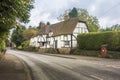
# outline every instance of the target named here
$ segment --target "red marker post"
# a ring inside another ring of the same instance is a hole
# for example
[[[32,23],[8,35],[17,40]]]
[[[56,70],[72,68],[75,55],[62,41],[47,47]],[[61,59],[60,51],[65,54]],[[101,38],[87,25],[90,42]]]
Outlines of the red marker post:
[[[106,57],[106,48],[104,47],[101,48],[102,57]]]

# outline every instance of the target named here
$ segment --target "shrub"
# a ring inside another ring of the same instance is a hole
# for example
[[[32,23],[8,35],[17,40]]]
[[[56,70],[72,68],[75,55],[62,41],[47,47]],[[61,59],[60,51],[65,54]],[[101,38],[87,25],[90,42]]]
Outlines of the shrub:
[[[107,51],[106,57],[109,58],[114,58],[118,59],[119,58],[120,60],[120,52],[116,51]]]
[[[100,57],[101,56],[100,51],[90,50],[84,50],[78,49],[74,49],[72,52],[72,54],[78,55],[89,56]]]
[[[4,39],[0,39],[0,50],[5,49],[6,48],[6,44]]]
[[[22,42],[21,47],[22,45],[23,50],[25,50],[29,48],[29,40]]]
[[[120,38],[119,34],[120,36],[120,31],[110,31],[108,32],[100,32],[94,33],[96,32],[92,33],[89,33],[85,34],[87,33],[81,34],[79,34],[77,38],[78,44],[80,49],[95,50],[100,50],[101,46],[105,44],[107,45],[107,49],[110,50],[120,50]]]
[[[18,50],[22,50],[23,49],[21,45],[17,47]]]
[[[77,55],[90,56],[98,57],[102,57],[101,51],[99,50],[85,50],[77,49],[73,49],[72,52],[72,54]],[[114,51],[107,51],[106,56],[106,58],[111,58],[120,59],[120,52]]]

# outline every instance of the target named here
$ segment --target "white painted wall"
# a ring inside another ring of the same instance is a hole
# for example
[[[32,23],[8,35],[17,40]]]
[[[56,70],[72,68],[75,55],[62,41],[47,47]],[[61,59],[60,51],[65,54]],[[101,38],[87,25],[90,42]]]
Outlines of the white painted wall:
[[[39,47],[38,39],[38,35],[37,37],[34,37],[30,39],[30,44],[29,45],[33,47]]]
[[[70,40],[71,42],[71,35],[59,35],[61,36],[57,36],[56,35],[55,40],[57,40],[57,48],[70,47],[72,46],[70,46],[71,44]],[[63,41],[69,41],[69,45],[65,45],[65,42]],[[55,41],[54,43],[54,49],[55,47]]]
[[[78,34],[84,33],[88,33],[89,32],[87,28],[87,25],[86,24],[82,22],[78,22],[78,25],[77,23],[75,30],[74,28],[73,35],[76,36],[72,38],[73,40],[73,47],[77,47],[77,40],[76,39]],[[76,38],[75,39],[75,37],[76,37]]]
[[[75,33],[75,37],[76,36],[81,33],[88,33],[88,31],[87,27],[85,23],[79,22],[76,26],[76,27],[73,32],[74,35]]]
[[[29,46],[33,46],[33,38],[31,38],[30,41]]]
[[[51,43],[47,45],[47,48],[53,48],[54,46],[54,37],[50,37],[49,39],[48,37],[48,41]]]
[[[61,35],[59,36],[51,37],[47,39],[47,40],[51,43],[47,45],[47,48],[51,48],[49,47],[55,48],[55,41],[57,41],[57,48],[68,47],[70,47],[70,45],[68,46],[63,45],[66,44],[64,42],[65,40],[68,41],[66,40],[70,41],[71,39],[71,35],[66,35],[66,37],[63,36],[65,35]]]
[[[48,44],[47,46],[47,43],[44,43],[44,46],[42,46],[42,43],[47,41],[47,40],[46,36],[48,35],[39,35],[38,40],[39,44],[38,42],[40,48],[47,48]]]

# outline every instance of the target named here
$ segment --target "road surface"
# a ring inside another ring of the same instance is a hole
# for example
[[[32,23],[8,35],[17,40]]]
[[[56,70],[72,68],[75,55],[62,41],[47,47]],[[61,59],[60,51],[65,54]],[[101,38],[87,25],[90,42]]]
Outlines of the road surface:
[[[99,59],[95,58],[92,59],[88,57],[87,59],[81,58],[71,59],[73,58],[65,58],[53,56],[38,54],[37,54],[33,52],[27,52],[11,50],[9,50],[6,52],[14,55],[22,59],[27,63],[30,68],[33,80],[120,80],[120,60],[112,60],[100,58]]]

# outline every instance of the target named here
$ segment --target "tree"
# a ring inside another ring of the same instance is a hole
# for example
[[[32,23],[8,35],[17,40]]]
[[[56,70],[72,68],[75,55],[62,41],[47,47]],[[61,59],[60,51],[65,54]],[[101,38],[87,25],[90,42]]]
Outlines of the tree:
[[[17,25],[18,22],[24,22],[25,23],[29,21],[28,19],[30,15],[29,11],[30,13],[30,10],[34,7],[30,4],[32,4],[33,0],[1,0],[0,5],[0,34],[6,32],[10,31],[8,30],[14,27],[16,25]]]
[[[46,24],[46,25],[50,25],[50,24],[49,20]]]
[[[4,39],[0,39],[0,53],[3,51],[1,50],[5,50],[6,46],[5,40]]]
[[[12,34],[12,38],[11,41],[15,43],[17,47],[21,45],[22,42],[24,41],[23,32],[25,29],[25,27],[23,26],[19,26],[15,29],[14,30]]]
[[[78,15],[78,13],[77,8],[74,7],[69,13],[69,17],[71,18],[79,16]]]
[[[84,9],[76,8],[72,8],[74,9],[69,9],[64,12],[62,16],[61,14],[58,18],[58,20],[62,20],[66,18],[63,18],[68,14],[70,19],[71,18],[77,17],[81,20],[86,21],[86,22],[88,26],[88,28],[90,32],[94,32],[98,31],[98,30],[100,26],[97,18],[93,16],[89,15],[88,11]]]
[[[113,25],[111,26],[111,30],[120,30],[120,25],[118,24]]]
[[[25,40],[30,40],[31,37],[37,36],[38,32],[39,31],[33,28],[29,28],[25,30],[24,29],[23,36],[24,40],[27,41]]]
[[[37,28],[37,29],[41,29],[41,26],[42,22],[40,22]]]
[[[107,27],[103,29],[98,30],[101,32],[110,31],[111,31],[113,30],[109,27]]]
[[[99,23],[98,19],[96,17],[89,15],[88,11],[84,9],[78,9],[78,17],[83,20],[87,22],[88,27],[91,32],[95,32],[98,31],[100,26]]]
[[[30,11],[33,7],[32,2],[33,4],[33,0],[1,0],[0,3],[0,38],[4,40],[5,40],[5,39],[9,33],[9,31],[10,29],[16,27],[14,26],[18,25],[19,21],[20,22],[26,23],[30,20],[28,19],[30,15]]]
[[[115,24],[115,25],[110,26],[112,27],[106,27],[105,29],[101,29],[99,30],[103,32],[106,31],[116,31],[120,30],[120,25],[119,24]]]
[[[25,48],[25,45],[28,45],[28,43],[31,37],[33,37],[37,35],[38,34],[38,30],[36,28],[32,27],[32,26],[27,29],[26,30],[25,26],[21,25],[19,26],[15,29],[14,30],[12,34],[11,41],[17,45],[15,46],[19,49],[22,49],[24,45]],[[27,43],[26,44],[26,42],[27,42]]]

